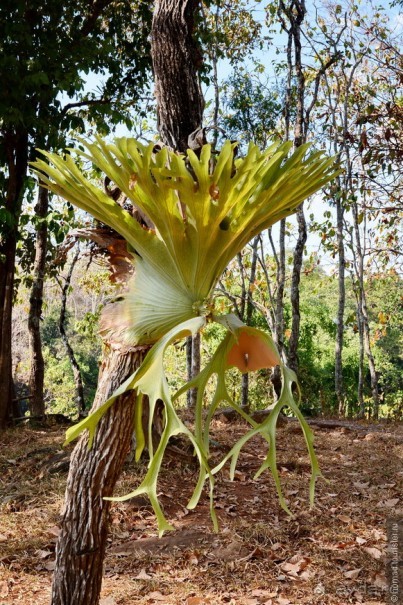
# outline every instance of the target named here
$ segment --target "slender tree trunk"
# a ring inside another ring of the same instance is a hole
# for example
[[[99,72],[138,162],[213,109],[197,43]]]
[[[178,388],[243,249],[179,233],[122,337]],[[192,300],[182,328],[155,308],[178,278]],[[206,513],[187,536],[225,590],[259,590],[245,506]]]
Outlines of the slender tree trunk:
[[[249,278],[249,284],[247,294],[245,322],[249,326],[251,321],[253,312],[253,288],[256,278],[256,274],[258,254],[258,247],[260,240],[260,236],[256,236],[253,241],[252,246],[251,266]],[[242,374],[241,399],[241,405],[248,413],[250,408],[249,401],[249,373]]]
[[[337,225],[338,259],[338,300],[337,323],[335,350],[335,388],[338,405],[338,411],[339,415],[345,415],[345,399],[343,375],[343,367],[342,358],[344,334],[345,290],[345,260],[344,237],[344,209],[341,198],[336,199]]]
[[[47,224],[46,219],[49,205],[48,196],[49,198],[48,190],[39,185],[38,196],[38,200],[35,209],[36,216],[39,221],[36,230],[36,241],[34,267],[34,280],[31,289],[28,322],[30,357],[31,362],[29,380],[29,390],[32,397],[29,406],[31,415],[36,416],[42,416],[45,414],[44,393],[44,378],[45,368],[42,347],[42,343],[40,325],[42,313],[43,301],[43,293],[46,261],[47,243]]]
[[[298,353],[298,349],[300,330],[300,286],[301,274],[303,263],[303,256],[305,245],[307,238],[307,227],[302,203],[297,212],[298,232],[298,237],[293,256],[293,266],[291,284],[291,295],[290,297],[292,309],[292,320],[291,333],[289,342],[288,361],[290,368],[297,372],[299,366]]]
[[[111,503],[102,499],[111,496],[127,455],[130,450],[136,394],[133,390],[118,399],[99,423],[92,448],[88,450],[88,438],[86,434],[82,436],[72,455],[66,490],[65,506],[56,551],[56,564],[52,590],[52,605],[97,605],[99,600],[108,527],[109,512]],[[101,368],[96,396],[92,410],[97,409],[120,384],[139,367],[146,353],[147,347],[125,348],[111,342],[107,347]]]
[[[66,329],[66,321],[67,299],[73,273],[75,266],[78,261],[80,252],[78,245],[76,251],[69,268],[62,290],[61,306],[59,320],[59,329],[64,346],[72,368],[73,372],[76,395],[76,400],[77,410],[80,416],[84,412],[85,408],[84,387],[81,370],[72,347],[69,340]]]
[[[5,428],[12,414],[14,389],[12,374],[12,307],[14,291],[14,283],[19,216],[21,211],[28,156],[28,138],[26,133],[4,132],[4,137],[8,172],[5,205],[5,210],[7,214],[7,221],[2,230],[0,244],[0,429]]]
[[[364,418],[365,414],[364,387],[364,334],[362,317],[361,312],[361,307],[360,302],[358,299],[357,308],[357,319],[359,339],[359,355],[358,372],[357,395],[358,402],[359,412],[358,414],[360,418]]]
[[[281,358],[284,359],[285,355],[284,338],[285,327],[284,320],[284,299],[286,271],[285,236],[286,223],[284,219],[280,221],[279,242],[279,248],[278,255],[275,251],[274,243],[270,231],[269,236],[276,261],[276,285],[277,289],[276,293],[275,318],[275,326],[274,339],[278,349]],[[280,396],[282,385],[280,366],[276,366],[272,373],[272,379],[273,388],[277,398]]]
[[[365,272],[364,265],[365,238],[364,241],[364,246],[361,242],[361,237],[359,223],[359,215],[357,206],[354,202],[352,206],[354,225],[355,245],[356,249],[354,253],[356,261],[355,260],[359,294],[358,303],[362,329],[362,337],[360,340],[360,346],[364,345],[365,353],[367,357],[370,374],[373,405],[372,413],[374,418],[378,418],[379,408],[379,402],[378,379],[370,339],[370,330],[368,313],[366,300],[366,296],[364,276]],[[365,217],[364,219],[364,231],[365,229]]]
[[[201,343],[200,334],[196,334],[196,335],[188,337],[186,346],[187,360],[187,370],[188,380],[190,380],[199,374],[201,366]],[[197,388],[192,388],[187,393],[187,405],[189,409],[194,409],[197,401]]]
[[[306,141],[306,128],[304,107],[305,99],[305,77],[302,64],[301,29],[306,13],[305,0],[294,0],[285,13],[290,23],[288,33],[292,40],[294,47],[294,63],[297,82],[296,101],[296,120],[294,130],[294,145],[296,149]],[[293,255],[293,267],[291,281],[291,299],[292,317],[291,334],[289,342],[288,357],[289,366],[297,373],[299,364],[298,357],[298,351],[300,328],[300,283],[305,245],[307,238],[307,227],[302,203],[297,212],[298,236]]]
[[[189,382],[192,378],[192,342],[193,340],[191,335],[186,338],[186,371],[187,379]],[[187,392],[187,407],[191,409],[193,408],[193,402],[192,391],[190,388]]]
[[[378,419],[379,411],[379,394],[378,375],[376,369],[375,361],[372,350],[370,335],[370,330],[365,290],[363,290],[362,303],[362,311],[364,335],[365,350],[368,361],[368,365],[370,373],[371,385],[371,389],[373,405],[372,415],[374,419]]]

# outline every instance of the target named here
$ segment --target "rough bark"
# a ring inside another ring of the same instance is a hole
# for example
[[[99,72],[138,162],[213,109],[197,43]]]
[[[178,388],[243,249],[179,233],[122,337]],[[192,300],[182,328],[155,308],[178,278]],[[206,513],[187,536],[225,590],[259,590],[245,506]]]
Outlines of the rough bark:
[[[45,368],[42,350],[42,343],[40,325],[42,313],[43,301],[43,292],[46,260],[47,244],[47,224],[46,219],[49,204],[48,197],[48,190],[40,185],[38,192],[38,199],[35,209],[36,216],[39,221],[36,230],[36,237],[35,256],[33,272],[34,277],[31,289],[28,321],[30,361],[29,389],[31,396],[29,407],[32,416],[43,416],[45,413],[44,394],[44,378]]]
[[[105,550],[109,504],[101,499],[112,493],[130,446],[133,429],[134,393],[129,393],[118,400],[101,421],[93,448],[88,452],[85,436],[76,448],[69,475],[61,534],[58,544],[52,599],[52,605],[98,605],[101,585],[103,561]],[[182,0],[157,0],[153,20],[152,47],[158,114],[158,125],[163,141],[181,152],[187,148],[188,138],[201,124],[203,104],[197,73],[197,65],[200,61],[197,48],[192,38],[193,18],[196,3]],[[95,405],[99,405],[124,379],[138,367],[145,355],[142,349],[125,350],[116,345],[111,347],[103,362]]]
[[[12,338],[12,304],[13,300],[16,252],[19,216],[20,215],[27,167],[28,153],[28,138],[26,133],[7,132],[3,134],[8,173],[6,194],[4,207],[8,217],[7,223],[3,228],[0,243],[0,429],[6,426],[12,413],[13,405],[12,352],[11,342]]]
[[[81,370],[68,337],[66,329],[66,322],[67,300],[69,290],[74,269],[79,257],[79,248],[78,245],[76,251],[69,268],[62,290],[61,306],[59,320],[59,329],[64,346],[72,368],[76,394],[76,403],[79,416],[83,413],[85,409],[84,386],[82,378]]]
[[[156,0],[152,25],[152,37],[151,44],[157,105],[158,130],[164,142],[175,150],[184,151],[188,148],[188,136],[201,127],[204,103],[199,80],[198,71],[202,62],[201,54],[197,44],[192,36],[194,28],[194,13],[199,0]]]
[[[101,420],[98,426],[92,449],[88,450],[88,438],[86,434],[82,436],[72,455],[66,490],[65,506],[56,551],[56,564],[52,590],[52,605],[98,605],[99,599],[108,527],[109,512],[111,503],[102,498],[112,495],[117,480],[130,447],[133,430],[133,419],[136,394],[132,391],[120,397]],[[93,410],[99,407],[108,397],[141,364],[146,352],[146,347],[123,348],[116,344],[111,344],[106,352],[100,371],[98,387]]]

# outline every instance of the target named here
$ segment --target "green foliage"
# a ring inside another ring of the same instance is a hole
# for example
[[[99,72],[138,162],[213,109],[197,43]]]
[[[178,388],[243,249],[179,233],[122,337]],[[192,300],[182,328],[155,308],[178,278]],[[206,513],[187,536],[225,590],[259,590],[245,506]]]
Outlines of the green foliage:
[[[41,329],[44,346],[45,374],[45,394],[47,411],[51,413],[59,412],[71,417],[77,417],[77,404],[75,400],[75,386],[73,372],[71,365],[60,337],[59,324],[59,307],[55,303],[47,309]],[[69,337],[82,374],[84,385],[84,396],[88,406],[91,406],[96,391],[101,351],[101,342],[97,333],[97,325],[98,314],[86,313],[81,320],[75,321],[71,314],[68,314],[67,328],[69,333]]]
[[[283,110],[283,104],[280,97],[279,91],[272,86],[270,87],[262,81],[264,76],[260,75],[257,70],[254,74],[238,68],[225,82],[223,100],[224,107],[222,119],[222,124],[229,138],[246,142],[252,141],[260,146],[265,147],[269,139],[280,138],[279,123]]]

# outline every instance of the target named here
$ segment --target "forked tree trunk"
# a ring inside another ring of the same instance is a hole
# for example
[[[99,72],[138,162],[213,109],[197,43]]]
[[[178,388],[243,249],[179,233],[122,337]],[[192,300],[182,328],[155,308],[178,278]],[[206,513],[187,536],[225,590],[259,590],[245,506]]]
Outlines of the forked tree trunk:
[[[66,490],[65,506],[56,551],[56,564],[52,590],[52,605],[97,605],[99,600],[108,527],[109,512],[111,503],[102,498],[112,495],[126,457],[130,450],[131,439],[133,432],[133,419],[136,394],[133,390],[118,399],[99,423],[91,450],[88,449],[88,435],[83,434],[72,455]],[[106,352],[100,371],[97,393],[92,410],[98,408],[121,383],[138,368],[145,356],[147,347],[125,348],[116,344],[110,344]]]
[[[39,185],[38,195],[38,199],[35,211],[37,218],[41,219],[36,230],[36,239],[34,269],[34,278],[31,289],[28,321],[30,361],[29,389],[31,397],[29,407],[32,416],[43,416],[45,413],[44,394],[44,378],[45,368],[42,347],[40,324],[42,314],[44,281],[46,261],[47,243],[47,225],[46,218],[48,211],[49,201],[49,192],[43,186]]]

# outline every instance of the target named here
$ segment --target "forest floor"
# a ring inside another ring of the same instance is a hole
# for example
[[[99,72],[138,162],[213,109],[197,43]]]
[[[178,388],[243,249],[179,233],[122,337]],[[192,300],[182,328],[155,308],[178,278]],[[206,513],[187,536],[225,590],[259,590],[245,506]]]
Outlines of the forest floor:
[[[155,518],[147,500],[140,498],[113,505],[110,537],[105,565],[101,605],[217,605],[226,603],[231,605],[343,605],[349,603],[378,605],[386,602],[385,554],[386,546],[386,519],[403,513],[403,426],[399,424],[381,424],[349,423],[345,426],[314,427],[316,451],[326,480],[317,481],[315,508],[309,509],[308,489],[310,470],[305,444],[296,423],[289,420],[278,432],[278,465],[285,495],[294,516],[290,517],[280,508],[271,477],[267,472],[255,481],[253,476],[265,455],[264,442],[257,438],[248,443],[240,457],[234,481],[229,481],[227,466],[217,480],[215,503],[220,522],[220,533],[214,533],[209,515],[209,503],[207,490],[194,512],[185,508],[197,475],[196,465],[188,457],[168,456],[159,484],[159,494],[168,518],[176,528],[161,539],[157,537]],[[36,429],[21,426],[0,436],[0,604],[48,605],[54,555],[67,472],[53,472],[61,451],[64,430],[59,427]],[[227,423],[222,416],[213,423],[214,454],[226,451],[246,428],[242,423]],[[146,466],[145,462],[136,465],[127,463],[118,488],[120,495],[133,490]]]

